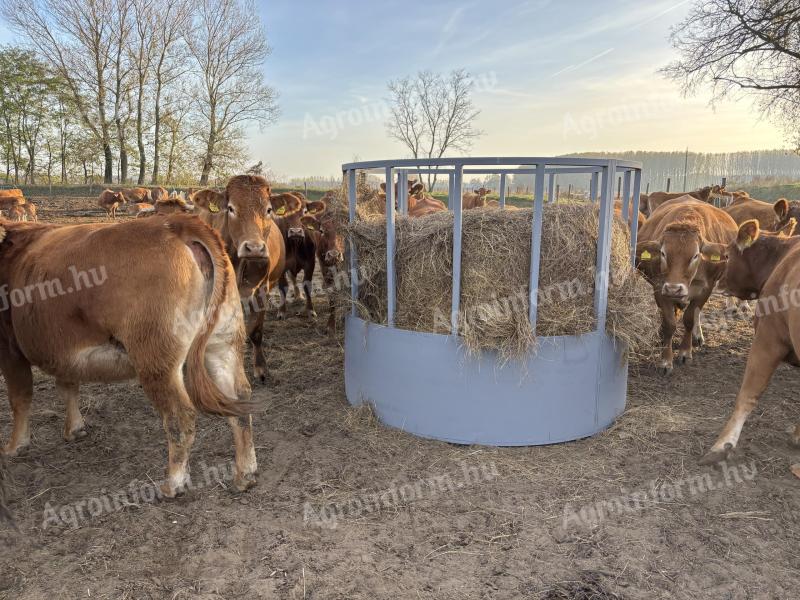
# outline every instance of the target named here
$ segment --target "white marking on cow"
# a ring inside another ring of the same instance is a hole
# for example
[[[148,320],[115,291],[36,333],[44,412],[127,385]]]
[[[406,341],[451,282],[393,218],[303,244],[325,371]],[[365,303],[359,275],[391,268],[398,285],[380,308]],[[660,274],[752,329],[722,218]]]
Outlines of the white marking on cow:
[[[81,379],[111,381],[122,381],[136,377],[136,373],[129,356],[123,347],[117,344],[108,343],[103,345],[88,347],[81,350],[74,356],[74,367],[77,372],[82,374]]]

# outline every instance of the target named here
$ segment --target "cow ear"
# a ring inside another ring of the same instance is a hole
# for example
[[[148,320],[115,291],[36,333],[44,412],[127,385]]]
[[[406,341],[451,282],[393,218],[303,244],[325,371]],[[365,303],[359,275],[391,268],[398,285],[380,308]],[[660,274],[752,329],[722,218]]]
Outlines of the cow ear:
[[[789,219],[787,223],[780,228],[776,233],[780,237],[791,237],[794,233],[797,222],[796,218],[793,217]]]
[[[314,215],[322,213],[326,210],[326,203],[323,201],[314,201],[306,203],[307,210],[307,214]]]
[[[380,186],[380,188],[385,194],[386,190],[386,183],[381,183]]]
[[[310,214],[301,216],[301,222],[305,228],[312,231],[316,231],[320,229],[320,225],[318,219],[314,216]]]
[[[271,196],[270,201],[272,209],[274,215],[281,217],[286,215],[287,211],[287,207],[286,203],[285,196],[280,195],[278,196]]]
[[[661,243],[656,241],[646,241],[642,242],[638,242],[636,248],[636,253],[637,263],[639,262],[660,261],[661,257]]]
[[[736,244],[740,251],[741,251],[751,246],[758,238],[760,234],[760,229],[758,221],[753,219],[741,223],[737,235]]]
[[[704,242],[701,246],[700,251],[705,259],[714,264],[723,263],[727,260],[727,252],[726,254],[727,247],[725,244]]]
[[[774,205],[774,212],[778,215],[779,219],[784,219],[788,213],[789,206],[788,205],[788,201],[784,198],[780,198]]]
[[[410,187],[409,192],[410,194],[415,195],[424,191],[424,185],[421,183],[417,183]]]

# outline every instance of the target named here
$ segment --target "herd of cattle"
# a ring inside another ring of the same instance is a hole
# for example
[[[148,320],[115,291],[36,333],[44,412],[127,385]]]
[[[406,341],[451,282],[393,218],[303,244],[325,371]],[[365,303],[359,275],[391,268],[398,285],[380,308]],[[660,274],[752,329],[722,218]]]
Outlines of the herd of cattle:
[[[5,378],[13,417],[12,434],[2,453],[13,456],[30,442],[29,418],[32,395],[32,365],[54,376],[66,413],[64,436],[68,441],[86,435],[78,398],[80,382],[137,379],[162,417],[169,448],[167,476],[161,491],[169,498],[186,489],[188,461],[198,411],[227,417],[234,436],[236,489],[243,490],[254,484],[257,465],[253,442],[251,388],[245,373],[242,349],[246,337],[252,343],[255,380],[266,381],[267,370],[261,341],[268,295],[276,285],[281,295],[277,318],[284,318],[290,281],[298,298],[297,278],[302,270],[306,315],[315,317],[310,286],[317,262],[328,287],[343,263],[343,245],[330,204],[336,192],[329,192],[319,201],[310,201],[300,192],[273,193],[263,176],[233,176],[223,191],[206,189],[170,194],[163,188],[104,191],[97,202],[113,220],[119,207],[134,207],[139,218],[118,223],[60,225],[35,222],[36,211],[18,190],[0,190],[0,207],[9,218],[0,221],[0,292],[10,297],[9,310],[0,311],[0,370]],[[799,237],[792,237],[800,209],[800,201],[761,202],[743,193],[727,194],[717,186],[686,194],[655,193],[641,197],[636,265],[652,285],[661,316],[661,368],[668,373],[673,367],[672,339],[681,309],[685,331],[677,352],[678,362],[692,359],[692,348],[705,343],[699,315],[714,289],[745,299],[791,298],[785,309],[757,312],[755,337],[733,415],[703,462],[723,460],[736,444],[746,418],[781,361],[800,365],[800,298]],[[409,182],[407,205],[410,218],[446,210],[445,204],[427,194],[421,182]],[[463,208],[496,207],[486,188],[464,194]],[[103,285],[82,285],[81,273],[103,271]],[[157,249],[159,261],[131,260]],[[335,314],[332,296],[327,328],[335,329]],[[729,201],[725,209],[714,206],[712,200],[724,195]],[[792,437],[800,444],[800,424]],[[140,302],[142,297],[158,299],[158,303]],[[386,201],[384,185],[377,197]]]

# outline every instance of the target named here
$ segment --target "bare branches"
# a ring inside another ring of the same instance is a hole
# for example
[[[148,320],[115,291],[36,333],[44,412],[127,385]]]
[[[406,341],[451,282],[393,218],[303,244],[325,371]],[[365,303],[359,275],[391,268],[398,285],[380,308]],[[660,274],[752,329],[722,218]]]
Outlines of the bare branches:
[[[406,147],[414,158],[440,158],[451,151],[468,152],[476,139],[483,134],[472,125],[480,112],[473,105],[471,96],[473,84],[465,70],[457,70],[450,73],[448,77],[428,71],[422,71],[413,79],[408,77],[389,82],[388,87],[390,94],[390,116],[387,126],[388,134]],[[436,177],[428,177],[429,188],[435,185]]]
[[[680,52],[681,58],[665,67],[662,72],[677,82],[685,94],[695,93],[699,88],[710,86],[715,101],[736,92],[755,93],[762,109],[788,127],[790,135],[796,135],[797,125],[787,118],[800,99],[800,4],[795,0],[704,0],[697,3],[683,22],[673,29],[671,36],[672,45]]]

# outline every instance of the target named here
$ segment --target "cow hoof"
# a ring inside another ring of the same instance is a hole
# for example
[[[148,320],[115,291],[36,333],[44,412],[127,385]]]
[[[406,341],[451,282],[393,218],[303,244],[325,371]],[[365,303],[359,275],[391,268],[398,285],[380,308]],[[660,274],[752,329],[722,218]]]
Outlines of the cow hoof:
[[[249,473],[235,478],[234,483],[234,487],[237,492],[244,492],[249,489],[255,486],[257,482],[257,479],[254,473]]]
[[[697,348],[701,348],[705,345],[705,341],[704,337],[693,337],[692,340],[693,347]]]
[[[307,312],[307,317],[310,319],[315,319],[317,318],[317,314],[314,310],[310,310],[312,311]]]
[[[266,384],[268,377],[266,368],[259,366],[254,367],[253,375],[254,379],[262,384]]]
[[[88,433],[84,425],[69,433],[65,434],[64,438],[66,442],[73,442],[83,438],[87,437]]]
[[[173,499],[180,496],[184,495],[186,490],[184,486],[175,487],[171,486],[168,482],[164,482],[160,487],[161,493],[164,498]]]
[[[692,356],[689,354],[679,354],[677,357],[677,362],[682,365],[684,365],[692,361]]]
[[[662,363],[659,367],[659,371],[662,375],[666,376],[670,375],[673,371],[673,367],[672,363]]]
[[[707,453],[699,460],[699,464],[705,466],[713,465],[724,461],[728,460],[733,449],[733,445],[730,443],[726,443],[723,449],[719,450],[712,450]]]
[[[285,311],[279,311],[277,314],[277,320],[284,320],[285,318]]]

